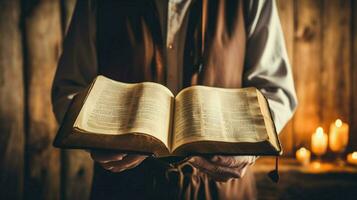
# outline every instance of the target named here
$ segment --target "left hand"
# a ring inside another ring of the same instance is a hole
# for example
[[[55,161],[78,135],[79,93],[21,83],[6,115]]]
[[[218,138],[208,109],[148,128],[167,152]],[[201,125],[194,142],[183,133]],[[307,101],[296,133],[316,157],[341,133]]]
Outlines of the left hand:
[[[126,154],[115,152],[96,150],[92,150],[90,153],[92,159],[97,162],[105,169],[112,172],[118,173],[123,171],[126,170],[134,168],[144,161],[147,157],[146,155],[128,154]]]
[[[255,156],[219,156],[217,155],[210,158],[206,158],[198,156],[193,156],[188,160],[193,166],[206,173],[213,179],[217,181],[226,181],[232,178],[242,178],[247,170],[247,167],[254,164],[257,157]]]

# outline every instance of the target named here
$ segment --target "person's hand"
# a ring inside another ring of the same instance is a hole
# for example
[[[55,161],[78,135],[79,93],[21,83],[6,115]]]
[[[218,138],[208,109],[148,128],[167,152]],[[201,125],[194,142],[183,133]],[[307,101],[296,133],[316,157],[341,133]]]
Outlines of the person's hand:
[[[96,150],[98,151],[91,151],[90,154],[92,159],[97,162],[105,169],[109,171],[118,173],[128,169],[131,169],[137,166],[148,157],[144,155],[128,154],[113,152],[104,151],[100,151]]]
[[[201,171],[208,174],[211,178],[217,181],[226,181],[232,178],[242,178],[247,170],[247,167],[254,164],[257,157],[255,156],[214,156],[210,158],[206,158],[198,156],[194,156],[188,160],[193,166],[197,168]]]

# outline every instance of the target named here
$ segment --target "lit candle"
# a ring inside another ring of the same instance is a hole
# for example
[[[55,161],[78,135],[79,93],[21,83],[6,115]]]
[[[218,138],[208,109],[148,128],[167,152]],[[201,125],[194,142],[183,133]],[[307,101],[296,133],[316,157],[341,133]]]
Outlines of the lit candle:
[[[327,134],[325,134],[322,127],[318,127],[316,130],[316,131],[313,135],[312,133],[311,144],[312,152],[319,156],[323,155],[326,152],[328,143],[328,138]]]
[[[309,164],[311,156],[311,152],[307,149],[303,147],[299,149],[296,152],[296,158],[300,164],[305,165]]]
[[[330,149],[334,152],[343,152],[345,149],[348,143],[348,136],[349,128],[348,124],[344,123],[339,119],[338,118],[335,122],[330,125],[329,142]]]
[[[354,152],[347,155],[347,162],[351,164],[357,165],[357,152]]]

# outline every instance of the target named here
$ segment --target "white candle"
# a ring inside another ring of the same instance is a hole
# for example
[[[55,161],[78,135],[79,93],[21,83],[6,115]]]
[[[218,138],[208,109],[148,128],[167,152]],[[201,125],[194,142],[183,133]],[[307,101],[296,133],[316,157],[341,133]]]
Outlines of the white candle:
[[[348,143],[348,136],[349,128],[348,124],[344,123],[339,119],[338,118],[335,122],[330,125],[329,142],[330,149],[334,152],[343,152],[345,149]]]
[[[316,131],[313,135],[312,133],[311,142],[311,146],[312,152],[319,156],[323,155],[326,152],[328,143],[328,138],[327,134],[325,134],[322,127],[318,127],[316,130]]]
[[[296,152],[296,158],[300,164],[301,163],[303,165],[308,165],[310,163],[311,153],[309,150],[303,147],[299,149]]]
[[[357,152],[354,152],[347,155],[347,162],[351,164],[357,165]]]

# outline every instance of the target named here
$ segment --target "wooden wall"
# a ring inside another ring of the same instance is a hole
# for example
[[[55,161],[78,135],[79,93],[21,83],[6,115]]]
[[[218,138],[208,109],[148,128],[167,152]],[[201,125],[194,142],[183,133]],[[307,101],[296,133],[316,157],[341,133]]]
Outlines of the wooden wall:
[[[61,151],[52,147],[52,141],[58,127],[51,110],[50,95],[51,84],[59,55],[61,51],[61,45],[73,11],[75,0],[0,0],[0,199],[88,199],[90,190],[92,173],[92,163],[87,154],[81,151]],[[282,141],[286,155],[291,155],[297,147],[303,145],[308,146],[311,133],[320,125],[327,129],[329,124],[338,117],[350,123],[351,127],[349,150],[357,150],[357,56],[352,56],[357,54],[357,3],[352,0],[277,0],[278,6],[290,60],[293,67],[294,76],[299,102],[299,106],[294,117],[286,126],[281,134]]]
[[[293,118],[284,129],[281,135],[282,141],[286,155],[291,155],[298,147],[303,146],[309,147],[311,135],[318,126],[322,126],[327,132],[330,123],[339,118],[351,125],[349,150],[357,149],[357,120],[356,103],[357,99],[356,74],[356,58],[352,56],[354,51],[356,55],[356,45],[351,45],[356,43],[357,37],[355,27],[357,19],[353,11],[357,11],[353,1],[348,0],[278,0],[278,6],[288,51],[294,74],[294,78],[299,104],[295,114]]]

